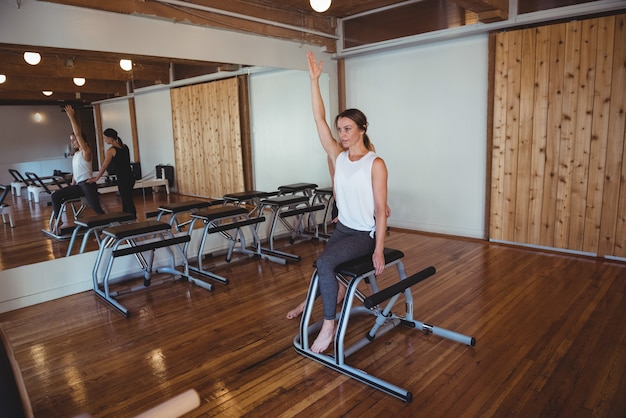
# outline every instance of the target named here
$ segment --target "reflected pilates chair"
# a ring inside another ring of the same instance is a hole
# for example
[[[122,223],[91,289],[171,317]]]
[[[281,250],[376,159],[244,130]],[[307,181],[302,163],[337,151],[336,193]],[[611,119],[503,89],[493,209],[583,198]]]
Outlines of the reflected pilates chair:
[[[35,203],[39,203],[40,199],[40,194],[44,192],[51,196],[53,192],[69,185],[66,179],[61,176],[57,176],[57,175],[41,177],[33,172],[25,172],[26,177],[30,183],[27,187],[29,201],[34,200]]]
[[[28,187],[29,183],[19,171],[15,169],[9,169],[9,172],[14,179],[11,183],[11,190],[13,194],[19,197],[21,196],[21,188]]]
[[[4,203],[5,199],[8,194],[9,190],[9,186],[0,185],[0,213],[2,217],[3,223],[6,223],[6,217],[8,217],[11,228],[14,227],[12,207],[8,204]]]
[[[474,338],[418,321],[413,319],[413,301],[411,287],[435,274],[435,268],[431,266],[407,278],[402,261],[404,254],[398,250],[386,248],[384,252],[386,269],[395,265],[399,276],[400,281],[380,291],[377,286],[375,273],[370,256],[361,257],[342,264],[336,270],[336,278],[347,287],[346,293],[342,308],[338,316],[338,322],[334,339],[334,355],[312,352],[309,343],[309,336],[321,329],[322,320],[310,325],[312,313],[318,290],[318,279],[317,270],[313,273],[300,325],[300,332],[294,339],[294,345],[297,352],[339,372],[407,402],[412,400],[411,392],[365,372],[358,368],[346,364],[346,357],[354,353],[400,325],[452,340],[470,346],[476,345]],[[350,346],[345,348],[344,343],[350,318],[356,315],[364,315],[373,316],[375,320],[372,327],[365,336]],[[404,295],[406,311],[403,316],[397,315],[391,311],[400,295]],[[357,288],[361,280],[369,284],[373,293],[366,298]],[[362,306],[352,306],[356,298],[362,301]],[[384,307],[381,305],[388,300]]]

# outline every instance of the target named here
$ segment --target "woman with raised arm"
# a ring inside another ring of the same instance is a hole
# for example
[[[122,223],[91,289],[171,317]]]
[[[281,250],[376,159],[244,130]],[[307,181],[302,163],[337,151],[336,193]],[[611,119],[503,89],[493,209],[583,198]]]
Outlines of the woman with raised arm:
[[[335,276],[335,268],[342,263],[364,255],[371,254],[374,268],[377,275],[382,273],[385,267],[384,252],[384,242],[387,226],[387,169],[384,161],[369,149],[370,140],[366,133],[368,125],[365,115],[358,109],[346,109],[335,118],[335,125],[340,141],[336,141],[325,118],[325,109],[319,85],[319,78],[322,72],[322,62],[317,62],[314,55],[309,51],[308,58],[312,99],[312,108],[319,139],[334,168],[334,190],[339,211],[337,224],[322,253],[316,263],[319,280],[319,289],[322,299],[324,315],[323,325],[311,348],[314,353],[324,352],[333,340],[336,326],[335,321],[338,292],[338,283]]]
[[[86,182],[92,176],[92,153],[91,149],[85,140],[75,117],[75,111],[71,105],[66,105],[65,111],[70,121],[73,131],[70,135],[71,144],[74,151],[72,159],[72,185],[56,190],[51,196],[53,208],[53,217],[57,216],[63,203],[68,200],[85,196],[90,207],[98,214],[105,213],[101,207],[96,185]],[[63,222],[58,222],[59,228]],[[60,231],[52,231],[56,234]]]

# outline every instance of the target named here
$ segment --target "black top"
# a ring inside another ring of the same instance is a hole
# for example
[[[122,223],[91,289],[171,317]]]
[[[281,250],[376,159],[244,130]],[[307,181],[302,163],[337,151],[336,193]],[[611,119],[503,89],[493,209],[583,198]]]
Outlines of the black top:
[[[115,174],[119,180],[125,180],[134,179],[130,163],[130,152],[128,146],[122,144],[122,148],[115,148],[116,152],[111,161],[107,170],[111,174]]]

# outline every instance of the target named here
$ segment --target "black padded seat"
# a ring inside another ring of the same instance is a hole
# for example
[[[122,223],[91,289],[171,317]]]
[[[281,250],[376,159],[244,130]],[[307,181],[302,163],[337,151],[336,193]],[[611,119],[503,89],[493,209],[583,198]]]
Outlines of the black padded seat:
[[[239,215],[243,215],[248,213],[246,209],[242,207],[236,206],[223,206],[219,207],[212,207],[193,213],[191,216],[195,218],[199,218],[207,221],[211,221],[222,218],[227,217]]]
[[[358,277],[374,270],[371,255],[366,255],[341,264],[337,267],[335,271],[340,274],[351,277]],[[384,249],[385,264],[387,265],[404,257],[404,255],[401,251],[388,248]]]
[[[118,240],[137,235],[142,235],[170,230],[170,225],[166,223],[152,220],[143,221],[134,223],[118,225],[107,228],[102,231],[105,235],[118,239]]]

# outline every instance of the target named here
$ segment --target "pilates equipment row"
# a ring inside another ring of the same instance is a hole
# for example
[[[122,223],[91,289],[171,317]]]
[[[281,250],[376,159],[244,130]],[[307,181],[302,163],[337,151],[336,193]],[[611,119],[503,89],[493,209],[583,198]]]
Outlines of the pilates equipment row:
[[[318,193],[317,185],[310,183],[298,183],[280,187],[278,191],[270,193],[256,191],[228,194],[221,199],[211,201],[189,200],[160,206],[156,212],[147,214],[148,220],[136,222],[134,216],[120,212],[76,219],[67,253],[68,257],[78,237],[82,235],[80,253],[84,251],[88,237],[93,236],[99,244],[99,248],[92,274],[94,292],[126,317],[130,316],[130,311],[120,304],[117,298],[121,293],[111,290],[111,286],[117,279],[112,276],[114,262],[121,257],[131,255],[136,258],[144,278],[143,286],[127,289],[132,291],[151,286],[153,274],[166,273],[174,280],[185,279],[208,290],[213,290],[213,286],[206,278],[227,285],[230,280],[204,267],[204,261],[209,255],[215,258],[220,254],[205,254],[209,236],[216,235],[226,239],[224,262],[229,263],[235,253],[281,264],[300,261],[300,256],[276,248],[280,221],[290,235],[289,243],[294,244],[298,238],[320,239],[319,228],[315,213],[323,210],[326,217],[328,207],[332,204],[332,192],[328,193],[325,189]],[[169,266],[154,269],[153,265],[157,248],[167,250],[170,257]],[[269,231],[264,246],[258,232],[260,224],[266,221],[266,212],[271,218],[268,223]],[[199,244],[194,254],[190,243],[195,230],[200,232]]]

